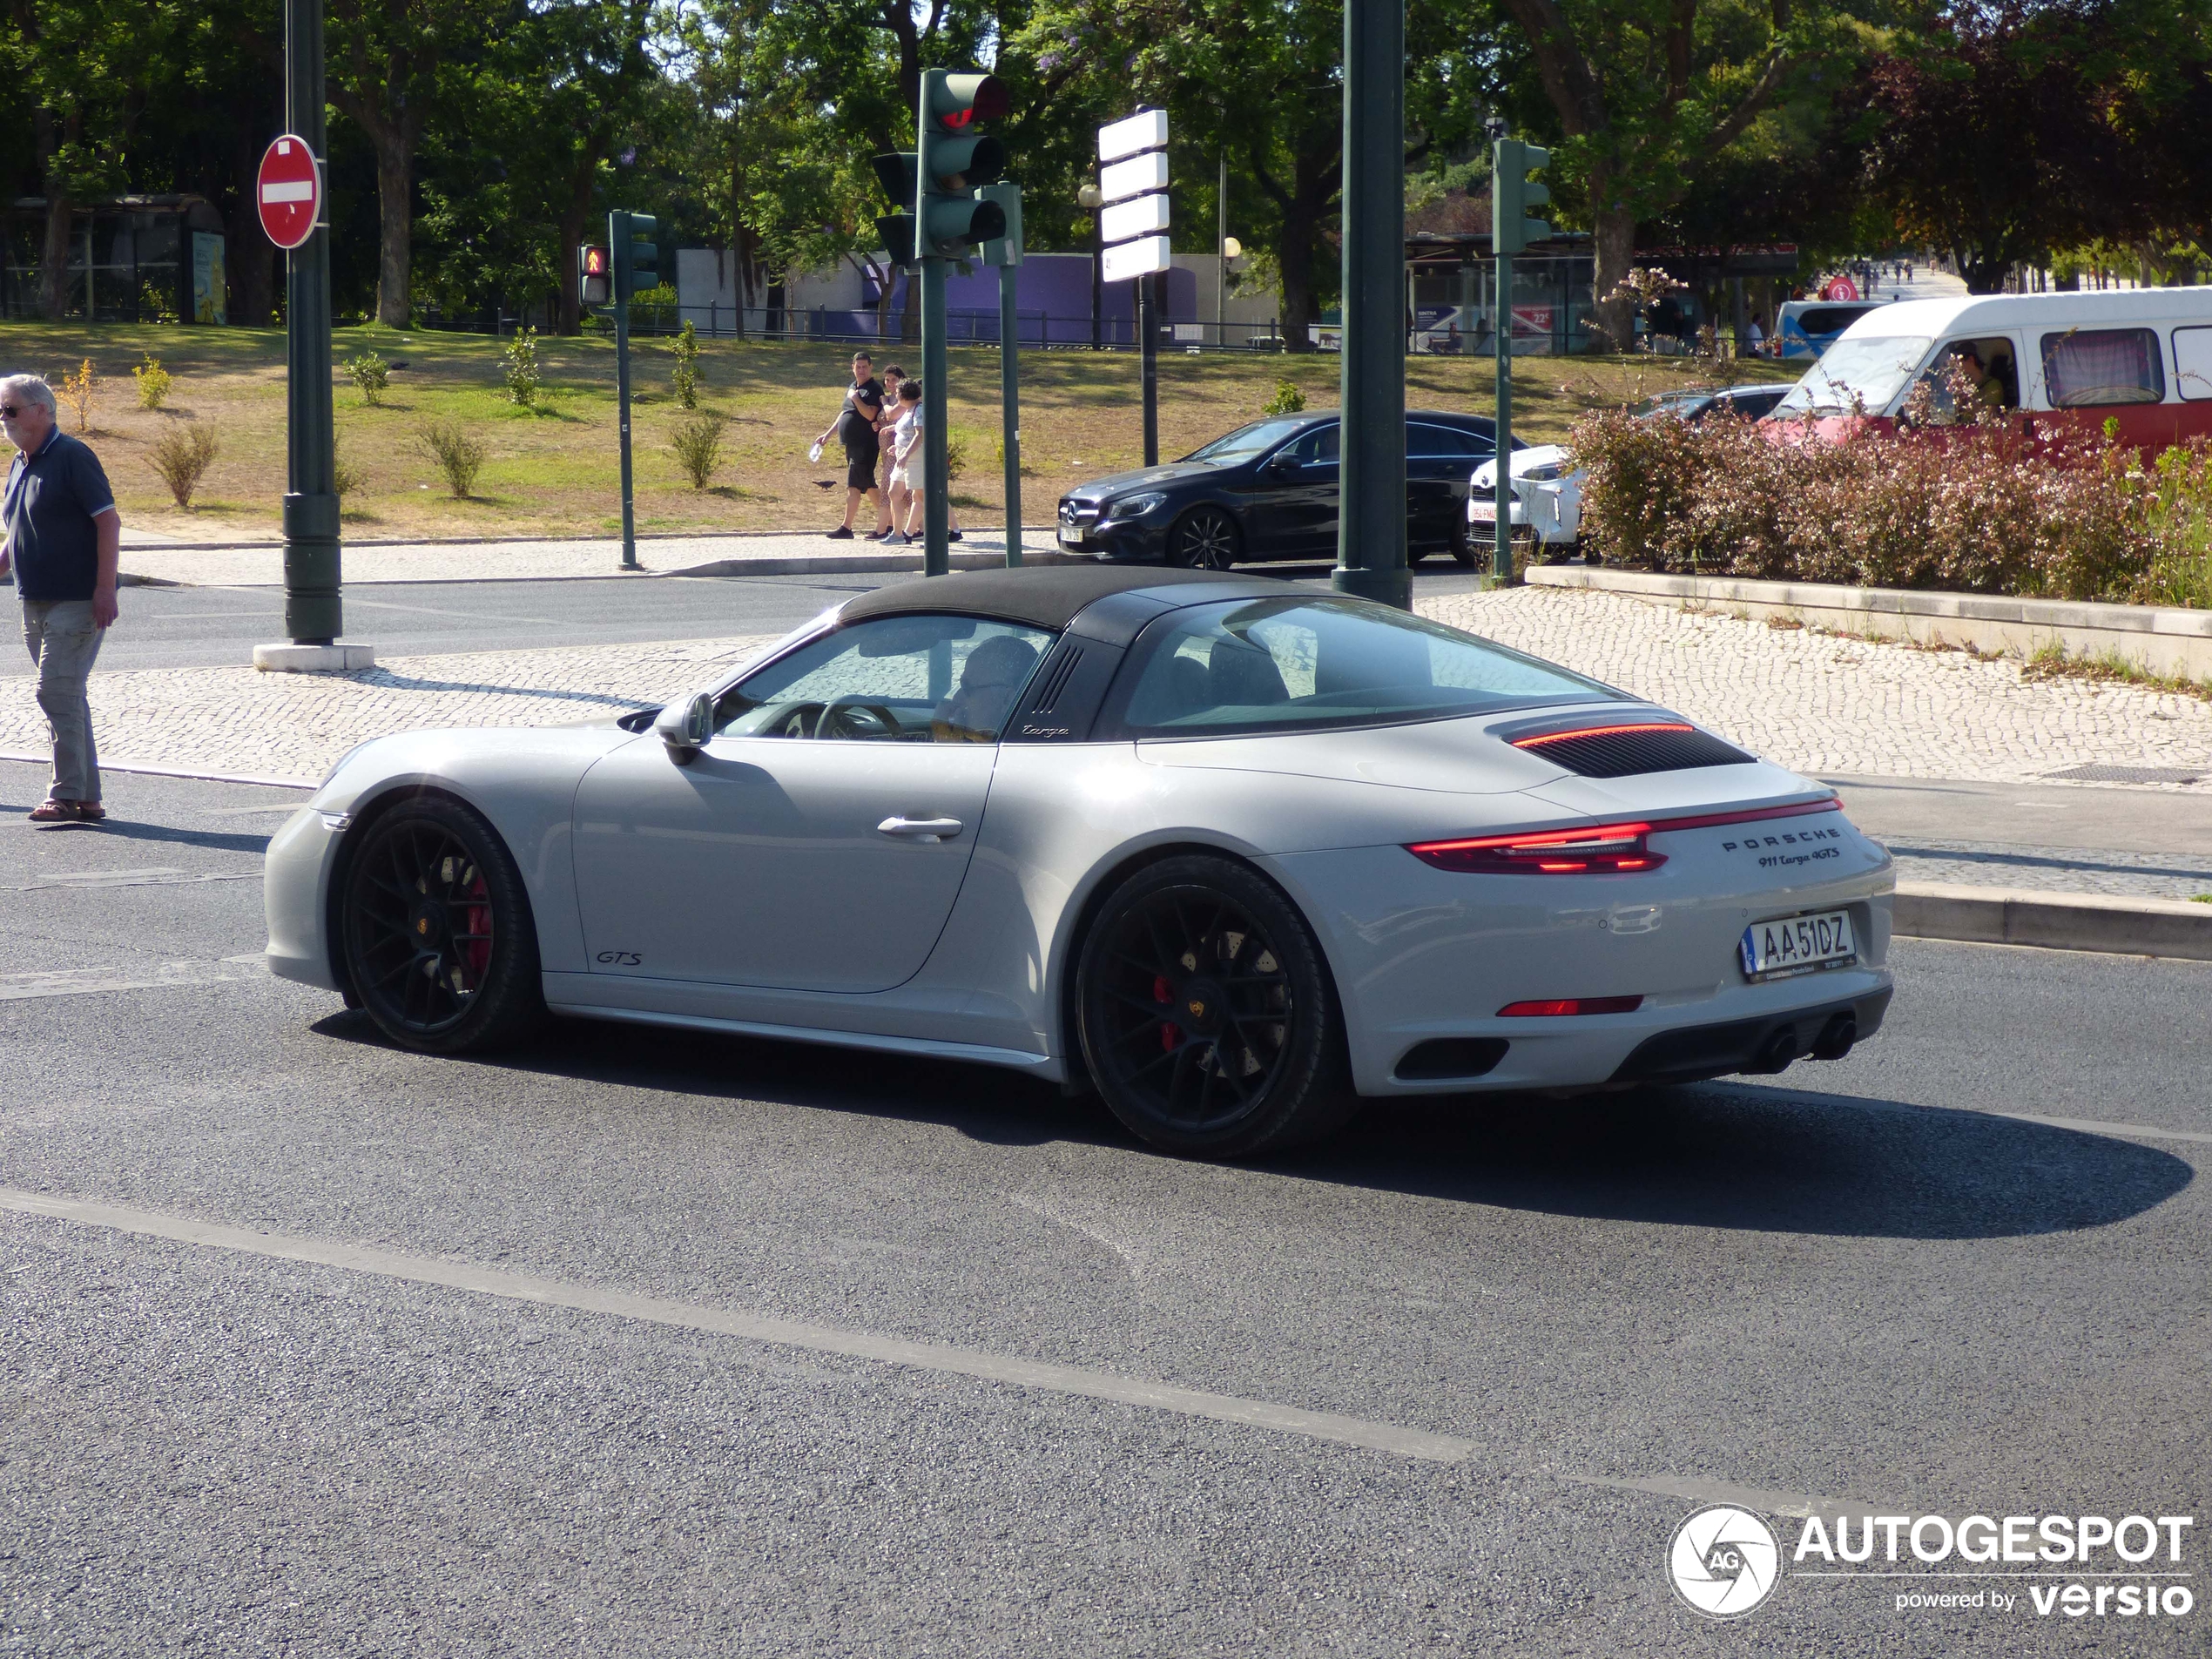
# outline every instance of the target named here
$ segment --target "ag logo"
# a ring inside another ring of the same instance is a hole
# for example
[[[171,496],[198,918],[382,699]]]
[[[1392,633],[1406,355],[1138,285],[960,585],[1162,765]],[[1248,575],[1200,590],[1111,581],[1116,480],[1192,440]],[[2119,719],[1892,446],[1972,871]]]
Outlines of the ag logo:
[[[1678,1595],[1695,1611],[1716,1619],[1736,1618],[1753,1610],[1768,1597],[1778,1575],[1779,1544],[1773,1532],[1757,1514],[1731,1505],[1716,1505],[1696,1513],[1683,1523],[1674,1537],[1669,1561],[1669,1576]]]

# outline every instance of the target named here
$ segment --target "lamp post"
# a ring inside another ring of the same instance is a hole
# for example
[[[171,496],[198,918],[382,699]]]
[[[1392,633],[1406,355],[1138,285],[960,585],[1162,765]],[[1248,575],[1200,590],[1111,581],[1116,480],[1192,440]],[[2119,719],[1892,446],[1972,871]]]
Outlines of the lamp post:
[[[1077,202],[1093,215],[1093,239],[1090,304],[1091,323],[1091,348],[1095,351],[1102,349],[1103,271],[1103,229],[1097,217],[1103,198],[1096,184],[1085,183],[1077,192]]]

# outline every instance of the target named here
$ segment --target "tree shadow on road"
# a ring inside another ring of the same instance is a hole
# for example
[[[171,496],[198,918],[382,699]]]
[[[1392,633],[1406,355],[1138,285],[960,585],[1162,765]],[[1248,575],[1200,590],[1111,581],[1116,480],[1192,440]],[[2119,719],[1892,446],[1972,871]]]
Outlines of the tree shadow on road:
[[[1533,1096],[1467,1096],[1371,1103],[1350,1129],[1327,1143],[1248,1165],[1264,1173],[1511,1210],[1686,1227],[1826,1236],[1944,1239],[2040,1235],[2113,1224],[2151,1210],[2191,1184],[2191,1164],[2161,1149],[2110,1136],[1989,1115],[1759,1082],[1718,1083],[1561,1100]],[[911,1056],[642,1026],[570,1020],[524,1050],[458,1062],[664,1095],[672,1100],[754,1102],[900,1122],[940,1123],[975,1142],[1010,1147],[1077,1143],[1165,1160],[1124,1131],[1095,1096],[1069,1096],[1055,1085],[997,1069]],[[381,1046],[382,1039],[365,1016],[346,1014],[317,1023],[320,1035]]]

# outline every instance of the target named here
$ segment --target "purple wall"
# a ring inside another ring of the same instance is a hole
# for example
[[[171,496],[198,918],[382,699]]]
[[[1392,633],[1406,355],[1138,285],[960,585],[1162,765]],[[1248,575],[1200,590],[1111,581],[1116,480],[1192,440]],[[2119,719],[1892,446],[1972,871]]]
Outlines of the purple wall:
[[[1090,341],[1090,280],[1092,260],[1089,253],[1034,253],[1027,255],[1017,273],[1017,307],[1021,338],[1025,343],[1087,344]],[[978,265],[967,275],[953,270],[947,287],[948,334],[952,341],[996,341],[999,336],[999,287],[997,268]],[[1135,285],[1118,282],[1103,287],[1103,336],[1107,341],[1132,342],[1135,338]],[[1167,274],[1166,322],[1198,320],[1196,275],[1188,270],[1171,268]],[[825,313],[828,323],[863,334],[873,328],[873,313]],[[902,306],[906,279],[902,274],[894,284],[894,307]]]

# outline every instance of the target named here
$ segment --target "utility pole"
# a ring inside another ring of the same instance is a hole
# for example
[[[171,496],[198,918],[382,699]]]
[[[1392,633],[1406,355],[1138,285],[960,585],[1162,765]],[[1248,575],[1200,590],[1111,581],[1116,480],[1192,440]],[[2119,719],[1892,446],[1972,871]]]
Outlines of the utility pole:
[[[1156,299],[1159,275],[1154,273],[1137,279],[1138,326],[1141,336],[1141,375],[1143,465],[1150,468],[1158,465],[1157,340],[1158,323]]]
[[[283,502],[286,633],[293,645],[332,650],[343,632],[340,500],[335,489],[329,250],[321,173],[327,152],[323,0],[286,0],[285,105],[287,135],[302,140],[315,174],[311,214],[305,239],[290,246],[287,262],[287,490]],[[301,658],[287,665],[354,667],[366,664]],[[265,221],[273,193],[265,183],[260,190]]]
[[[1343,305],[1339,556],[1332,583],[1339,591],[1410,610],[1411,577],[1406,556],[1407,504],[1405,405],[1403,134],[1404,0],[1347,0],[1345,7],[1344,187],[1342,235]]]

